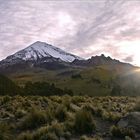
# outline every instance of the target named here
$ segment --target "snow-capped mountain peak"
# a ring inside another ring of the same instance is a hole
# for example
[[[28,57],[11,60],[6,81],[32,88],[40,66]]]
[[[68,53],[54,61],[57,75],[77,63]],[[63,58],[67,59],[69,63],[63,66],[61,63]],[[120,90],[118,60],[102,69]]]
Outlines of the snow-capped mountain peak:
[[[63,61],[67,62],[71,62],[75,60],[76,59],[81,59],[79,60],[83,59],[79,57],[72,54],[68,53],[64,51],[59,48],[53,46],[44,42],[42,42],[38,41],[34,43],[28,47],[18,52],[11,56],[10,55],[10,59],[11,57],[15,59],[16,58],[21,59],[26,61],[29,60],[36,60],[46,57],[52,57],[61,59]]]

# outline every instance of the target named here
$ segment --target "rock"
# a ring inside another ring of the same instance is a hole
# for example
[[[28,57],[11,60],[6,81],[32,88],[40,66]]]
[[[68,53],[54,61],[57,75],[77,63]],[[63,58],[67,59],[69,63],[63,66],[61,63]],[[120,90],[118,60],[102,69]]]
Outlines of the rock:
[[[71,102],[70,107],[71,109],[76,112],[76,111],[80,110],[80,107],[72,103]]]
[[[118,126],[120,127],[127,128],[125,127],[129,128],[133,128],[135,131],[140,132],[140,112],[132,112],[130,113],[124,117],[118,122]]]

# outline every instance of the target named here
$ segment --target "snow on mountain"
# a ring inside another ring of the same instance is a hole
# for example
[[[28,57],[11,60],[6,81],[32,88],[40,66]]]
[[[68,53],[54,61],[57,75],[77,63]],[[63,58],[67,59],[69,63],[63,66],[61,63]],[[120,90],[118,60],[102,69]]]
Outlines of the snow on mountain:
[[[59,48],[53,46],[44,42],[43,42],[38,41],[34,43],[28,47],[16,53],[15,54],[8,57],[6,58],[9,59],[13,59],[11,60],[19,59],[26,60],[24,61],[31,60],[36,60],[46,57],[52,57],[61,59],[63,61],[67,62],[71,62],[75,60],[76,59],[82,60],[80,59],[83,59],[79,57],[72,54],[68,53],[64,51]]]

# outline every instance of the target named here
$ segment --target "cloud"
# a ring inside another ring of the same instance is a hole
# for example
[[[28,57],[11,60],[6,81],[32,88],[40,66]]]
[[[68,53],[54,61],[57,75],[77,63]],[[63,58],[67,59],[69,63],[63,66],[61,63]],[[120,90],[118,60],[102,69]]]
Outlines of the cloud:
[[[133,57],[135,56],[132,55],[130,56],[128,56],[122,60],[126,61],[124,62],[129,62],[129,63],[133,62]]]
[[[4,1],[0,0],[0,35],[0,60],[7,56],[21,49],[38,40],[46,42],[59,47],[65,50],[76,54],[86,58],[90,57],[92,55],[100,54],[104,53],[113,57],[127,62],[131,62],[140,65],[137,59],[139,58],[137,51],[139,44],[138,40],[140,39],[140,19],[139,15],[140,11],[140,1],[130,1],[122,0],[116,1],[112,0],[92,1],[79,1],[81,0],[73,1],[57,1],[41,0],[37,1],[31,0],[30,2],[22,0],[19,1],[15,0],[9,1],[11,0]],[[134,46],[136,48],[132,51]]]

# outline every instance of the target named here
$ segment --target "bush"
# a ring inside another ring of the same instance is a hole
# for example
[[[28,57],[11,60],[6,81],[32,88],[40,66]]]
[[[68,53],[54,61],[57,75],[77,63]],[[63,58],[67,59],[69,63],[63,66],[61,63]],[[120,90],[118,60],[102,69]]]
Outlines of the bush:
[[[95,138],[84,136],[86,135],[84,135],[80,137],[80,140],[101,140],[103,139],[98,136],[93,137]]]
[[[87,136],[84,135],[80,137],[80,140],[88,140]]]
[[[82,78],[81,74],[75,74],[70,77],[73,79],[82,79]]]
[[[32,109],[30,113],[26,116],[22,122],[21,122],[19,127],[24,130],[29,129],[33,129],[39,127],[41,125],[46,123],[47,121],[46,113],[43,111],[38,110],[36,109]]]
[[[107,120],[113,122],[118,122],[120,120],[121,116],[119,114],[115,113],[115,114],[111,112],[105,112],[102,114],[102,118],[105,120]]]
[[[10,126],[8,124],[4,123],[0,123],[0,140],[11,140],[12,138],[12,136],[10,132]]]
[[[134,111],[140,111],[140,101],[138,101],[135,106],[134,109]]]
[[[25,114],[26,116],[26,111],[24,110],[18,109],[15,113],[15,117],[19,119],[20,118],[22,118]]]
[[[0,95],[11,95],[11,96],[15,95],[20,94],[20,89],[15,83],[5,76],[0,74]]]
[[[125,138],[125,136],[130,136],[128,137],[134,138],[135,137],[135,133],[133,129],[127,128],[123,128],[116,126],[112,126],[111,128],[111,132],[112,136],[118,137],[121,138]]]
[[[93,131],[94,129],[95,131],[95,124],[92,116],[90,112],[83,110],[79,110],[81,111],[76,112],[75,116],[74,127],[75,132],[81,134],[92,133]]]
[[[127,137],[126,135],[125,140],[133,140],[128,136]]]
[[[47,139],[53,140],[54,138],[54,140],[59,138],[63,136],[65,136],[64,133],[64,129],[63,124],[57,122],[57,121],[53,121],[55,122],[52,122],[52,124],[45,126],[42,127],[38,129],[38,130],[34,132],[32,138],[33,136],[33,140],[49,140]]]
[[[102,117],[105,111],[101,106],[98,106],[95,110],[95,115],[98,117]]]
[[[48,128],[48,132],[53,133],[55,133],[57,137],[60,137],[64,135],[64,131],[63,124],[59,123],[56,121],[52,123]]]
[[[40,140],[58,140],[58,138],[55,133],[48,133],[45,135],[41,136]]]
[[[59,105],[56,110],[55,115],[56,119],[61,122],[65,121],[65,120],[67,116],[66,111],[66,107],[62,105]]]
[[[1,100],[1,105],[5,104],[11,100],[11,97],[7,95],[5,96],[3,96]]]
[[[122,90],[120,86],[118,85],[114,85],[114,87],[113,87],[111,92],[111,96],[118,96],[122,95]]]
[[[73,95],[73,92],[72,91],[67,89],[63,90],[57,87],[53,84],[52,84],[45,82],[37,82],[31,83],[33,82],[27,82],[25,85],[25,87],[23,89],[24,94],[22,94],[27,96],[30,95],[48,96],[58,95],[61,96],[66,94]]]
[[[32,133],[32,139],[35,140],[40,140],[40,138],[48,133],[48,126],[44,126],[42,127],[41,127]]]
[[[17,140],[33,140],[32,135],[31,136],[30,132],[25,132],[27,133],[23,133],[18,136]]]
[[[71,100],[72,103],[77,105],[78,103],[85,102],[85,97],[81,96],[73,96],[73,98]]]

